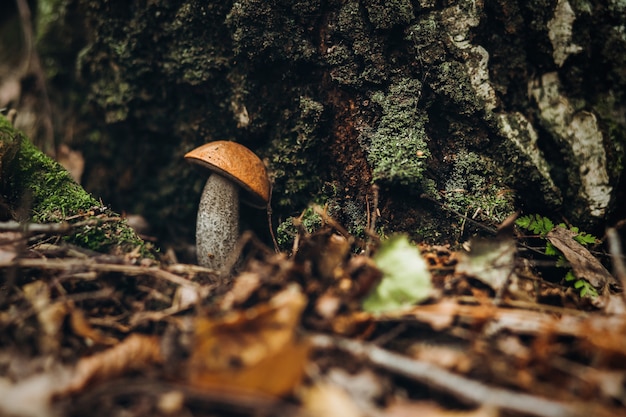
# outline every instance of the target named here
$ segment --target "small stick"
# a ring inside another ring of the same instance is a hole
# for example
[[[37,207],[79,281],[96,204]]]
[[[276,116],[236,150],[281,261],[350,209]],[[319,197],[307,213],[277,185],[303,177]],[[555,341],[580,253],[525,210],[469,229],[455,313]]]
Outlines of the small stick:
[[[96,226],[106,222],[113,222],[118,221],[121,219],[113,216],[113,218],[108,218],[87,220],[74,223],[63,222],[57,223],[22,223],[15,221],[0,222],[0,231],[9,231],[22,232],[28,234],[65,234],[77,228],[89,226]]]
[[[76,260],[54,259],[18,259],[6,262],[0,262],[0,268],[10,267],[33,268],[38,268],[44,270],[71,271],[115,272],[125,274],[131,276],[151,276],[155,278],[164,280],[176,285],[200,288],[201,285],[193,281],[188,280],[173,273],[159,268],[107,263],[99,263],[89,260],[82,259]],[[214,271],[205,268],[205,271],[210,273]]]
[[[269,197],[266,209],[267,217],[268,221],[268,225],[270,233],[274,247],[275,252],[278,253],[280,252],[280,248],[274,233],[272,218],[273,211],[271,205],[273,190],[273,186],[270,186],[270,190]]]
[[[368,229],[367,227],[368,240],[366,246],[365,255],[368,256],[371,254],[373,244],[372,243],[372,239],[378,239],[378,235],[376,233],[376,226],[378,215],[379,207],[378,209],[379,201],[379,189],[378,185],[374,184],[372,186],[372,208],[368,207]],[[370,210],[371,212],[371,221],[370,218]]]

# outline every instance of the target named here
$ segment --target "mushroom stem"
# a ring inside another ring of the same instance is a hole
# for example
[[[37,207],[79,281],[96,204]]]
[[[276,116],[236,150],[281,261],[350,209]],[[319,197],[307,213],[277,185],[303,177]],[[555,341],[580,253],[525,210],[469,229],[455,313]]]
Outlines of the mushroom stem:
[[[218,174],[212,174],[208,179],[204,187],[200,201],[197,218],[196,239],[197,256],[199,265],[217,270],[223,268],[237,241],[239,233],[239,187],[230,180]]]

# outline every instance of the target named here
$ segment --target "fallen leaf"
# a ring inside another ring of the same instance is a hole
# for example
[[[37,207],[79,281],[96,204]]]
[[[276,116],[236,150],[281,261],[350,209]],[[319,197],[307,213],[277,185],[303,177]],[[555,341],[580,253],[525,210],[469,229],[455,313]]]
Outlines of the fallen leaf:
[[[398,235],[384,242],[374,258],[376,264],[383,274],[383,278],[363,302],[363,309],[369,312],[378,313],[395,310],[413,305],[429,297],[432,289],[431,278],[428,268],[417,247],[410,244],[406,236]]]
[[[129,371],[142,369],[154,364],[162,362],[162,357],[159,337],[133,334],[115,346],[104,351],[79,360],[73,370],[69,382],[57,388],[57,395],[65,395],[82,390],[86,385],[95,381],[109,380],[120,376]]]
[[[573,239],[578,234],[563,227],[556,227],[546,235],[546,238],[558,249],[562,252],[564,256],[570,264],[575,276],[579,279],[585,279],[595,287],[599,289],[604,288],[607,284],[617,282],[614,278],[594,256],[582,245]]]
[[[190,384],[203,388],[259,392],[273,396],[279,396],[289,393],[301,380],[307,360],[309,348],[307,341],[299,340],[295,332],[302,312],[306,304],[306,299],[297,285],[292,285],[274,296],[268,303],[242,311],[233,311],[220,319],[198,318],[195,322],[195,340],[188,366]]]
[[[516,249],[515,240],[507,238],[505,239],[472,239],[469,252],[463,252],[459,254],[459,261],[456,267],[456,273],[463,274],[472,277],[491,287],[496,292],[501,290],[511,275],[514,267]]]

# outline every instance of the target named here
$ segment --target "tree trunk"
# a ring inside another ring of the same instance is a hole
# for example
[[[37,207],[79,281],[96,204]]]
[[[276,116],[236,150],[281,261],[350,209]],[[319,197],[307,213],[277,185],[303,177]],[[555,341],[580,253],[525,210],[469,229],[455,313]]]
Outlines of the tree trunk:
[[[492,227],[516,210],[562,218],[582,227],[599,227],[623,217],[624,194],[626,49],[626,9],[619,1],[589,2],[574,0],[403,0],[319,1],[253,0],[214,2],[191,0],[126,1],[43,0],[57,5],[41,15],[40,52],[50,77],[54,107],[64,118],[56,133],[86,155],[85,187],[120,210],[143,213],[159,232],[191,238],[200,191],[205,179],[184,164],[182,154],[199,144],[214,140],[233,140],[245,144],[264,158],[274,178],[273,207],[282,243],[288,241],[290,216],[297,216],[312,202],[328,204],[330,214],[358,235],[368,227],[374,199],[372,184],[380,186],[377,230],[384,234],[401,231],[414,237],[440,243],[461,241],[474,229],[460,214]],[[263,218],[243,210],[249,226]]]

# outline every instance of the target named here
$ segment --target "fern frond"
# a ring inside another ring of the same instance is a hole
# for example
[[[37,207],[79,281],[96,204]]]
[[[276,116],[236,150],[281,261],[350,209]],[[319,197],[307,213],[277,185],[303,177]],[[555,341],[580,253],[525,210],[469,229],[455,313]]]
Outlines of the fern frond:
[[[575,240],[582,245],[594,244],[597,243],[597,238],[593,235],[584,232],[580,232],[575,236],[574,237]]]
[[[546,237],[549,232],[554,229],[555,225],[549,218],[536,214],[519,217],[514,224],[521,228],[527,230],[540,237],[546,242],[545,255],[551,256],[556,258],[556,267],[568,267],[569,264],[561,251],[556,248]],[[572,283],[573,287],[578,290],[581,297],[590,297],[594,298],[598,296],[597,290],[587,281],[583,279],[578,279],[570,269],[565,276],[565,281]],[[597,243],[598,239],[593,235],[580,231],[578,227],[572,226],[568,226],[564,223],[560,223],[555,227],[562,227],[569,230],[574,233],[573,239],[580,244],[584,246]]]
[[[516,225],[533,233],[539,235],[544,236],[554,228],[554,223],[548,218],[537,214],[533,215],[523,216],[516,220]]]

